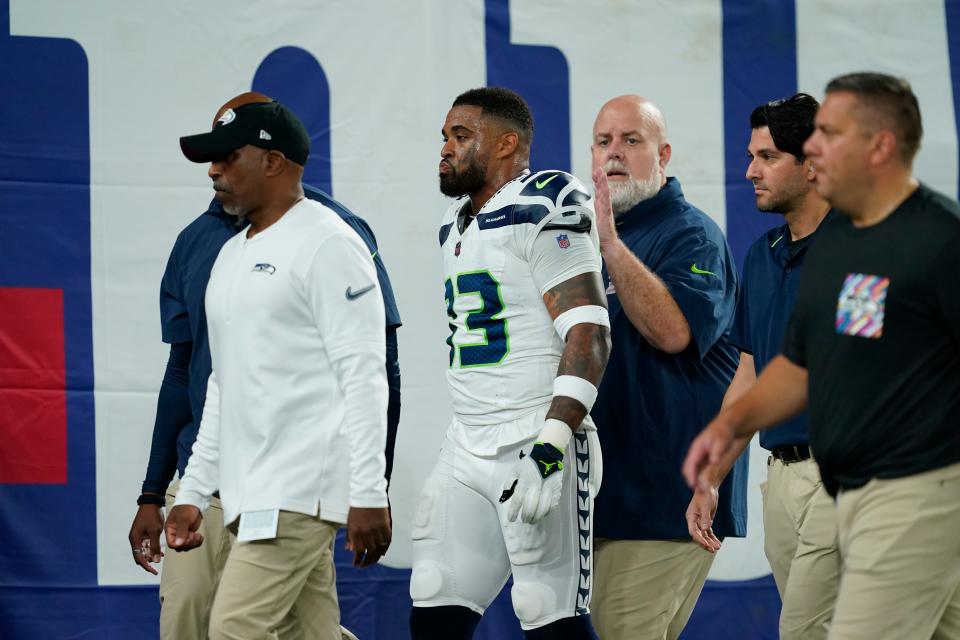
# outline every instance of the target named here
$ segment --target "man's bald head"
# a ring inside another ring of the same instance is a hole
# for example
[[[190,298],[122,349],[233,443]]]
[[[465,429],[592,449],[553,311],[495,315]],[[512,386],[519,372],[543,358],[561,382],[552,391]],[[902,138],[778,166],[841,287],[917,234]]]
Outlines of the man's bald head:
[[[614,213],[621,213],[656,195],[666,182],[666,169],[671,153],[671,148],[667,140],[666,122],[662,112],[653,102],[639,95],[623,95],[609,100],[600,110],[594,123],[592,144],[593,170],[603,168],[608,176]]]
[[[666,142],[667,130],[665,118],[657,105],[643,96],[632,94],[627,94],[610,99],[601,107],[594,124],[594,134],[598,124],[605,118],[615,117],[626,119],[632,119],[646,129],[646,133],[656,140],[658,144]]]

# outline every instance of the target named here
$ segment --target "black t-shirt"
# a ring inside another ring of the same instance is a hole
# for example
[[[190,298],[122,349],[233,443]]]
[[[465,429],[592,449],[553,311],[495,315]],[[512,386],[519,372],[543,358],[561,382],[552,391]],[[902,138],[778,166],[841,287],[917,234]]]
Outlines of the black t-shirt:
[[[827,224],[809,250],[797,302],[785,339],[784,356],[809,371],[810,441],[828,492],[835,495],[839,488],[859,488],[873,478],[898,478],[960,462],[960,205],[922,185],[885,220],[868,228],[855,228],[848,217],[840,214]]]

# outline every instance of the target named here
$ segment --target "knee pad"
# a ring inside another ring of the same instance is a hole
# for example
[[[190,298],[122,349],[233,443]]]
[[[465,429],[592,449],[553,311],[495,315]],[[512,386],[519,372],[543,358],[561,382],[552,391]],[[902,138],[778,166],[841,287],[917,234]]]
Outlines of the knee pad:
[[[524,631],[525,639],[530,640],[600,640],[593,627],[590,615],[585,615],[563,618],[547,625],[534,629]]]
[[[420,562],[415,565],[411,574],[410,587],[410,594],[411,598],[414,602],[423,601],[428,601],[437,596],[442,590],[444,582],[444,576],[441,567],[431,562]],[[429,607],[430,610],[435,607]]]
[[[512,602],[516,615],[524,626],[534,626],[538,621],[556,610],[556,595],[551,588],[543,584],[532,582],[515,582],[511,591]]]
[[[410,628],[412,640],[470,640],[481,618],[480,614],[461,606],[441,606],[439,607],[412,607],[410,619]]]

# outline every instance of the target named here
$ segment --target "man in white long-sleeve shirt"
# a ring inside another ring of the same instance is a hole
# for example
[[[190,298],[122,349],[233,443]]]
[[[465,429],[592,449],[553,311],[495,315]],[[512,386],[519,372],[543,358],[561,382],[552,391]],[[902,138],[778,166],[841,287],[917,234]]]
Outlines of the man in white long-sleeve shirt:
[[[225,244],[212,269],[205,300],[213,368],[199,433],[165,530],[169,547],[184,551],[203,543],[197,529],[212,494],[219,489],[226,524],[236,538],[211,611],[210,638],[245,638],[292,634],[309,639],[340,639],[332,550],[336,529],[346,522],[348,543],[358,565],[374,564],[386,551],[392,537],[387,507],[384,449],[388,390],[384,368],[384,311],[373,260],[360,238],[333,211],[304,197],[300,181],[309,152],[309,137],[300,120],[278,102],[248,104],[223,112],[211,132],[181,138],[182,152],[193,162],[208,162],[216,196],[228,213],[248,218],[251,226]]]

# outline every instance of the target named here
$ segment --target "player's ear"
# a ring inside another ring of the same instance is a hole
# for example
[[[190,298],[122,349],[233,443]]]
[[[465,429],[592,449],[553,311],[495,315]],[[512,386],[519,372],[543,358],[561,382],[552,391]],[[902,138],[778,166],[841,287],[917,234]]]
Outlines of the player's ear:
[[[499,138],[496,156],[499,158],[504,158],[513,154],[516,150],[519,144],[519,135],[515,132],[509,131],[502,134]]]

